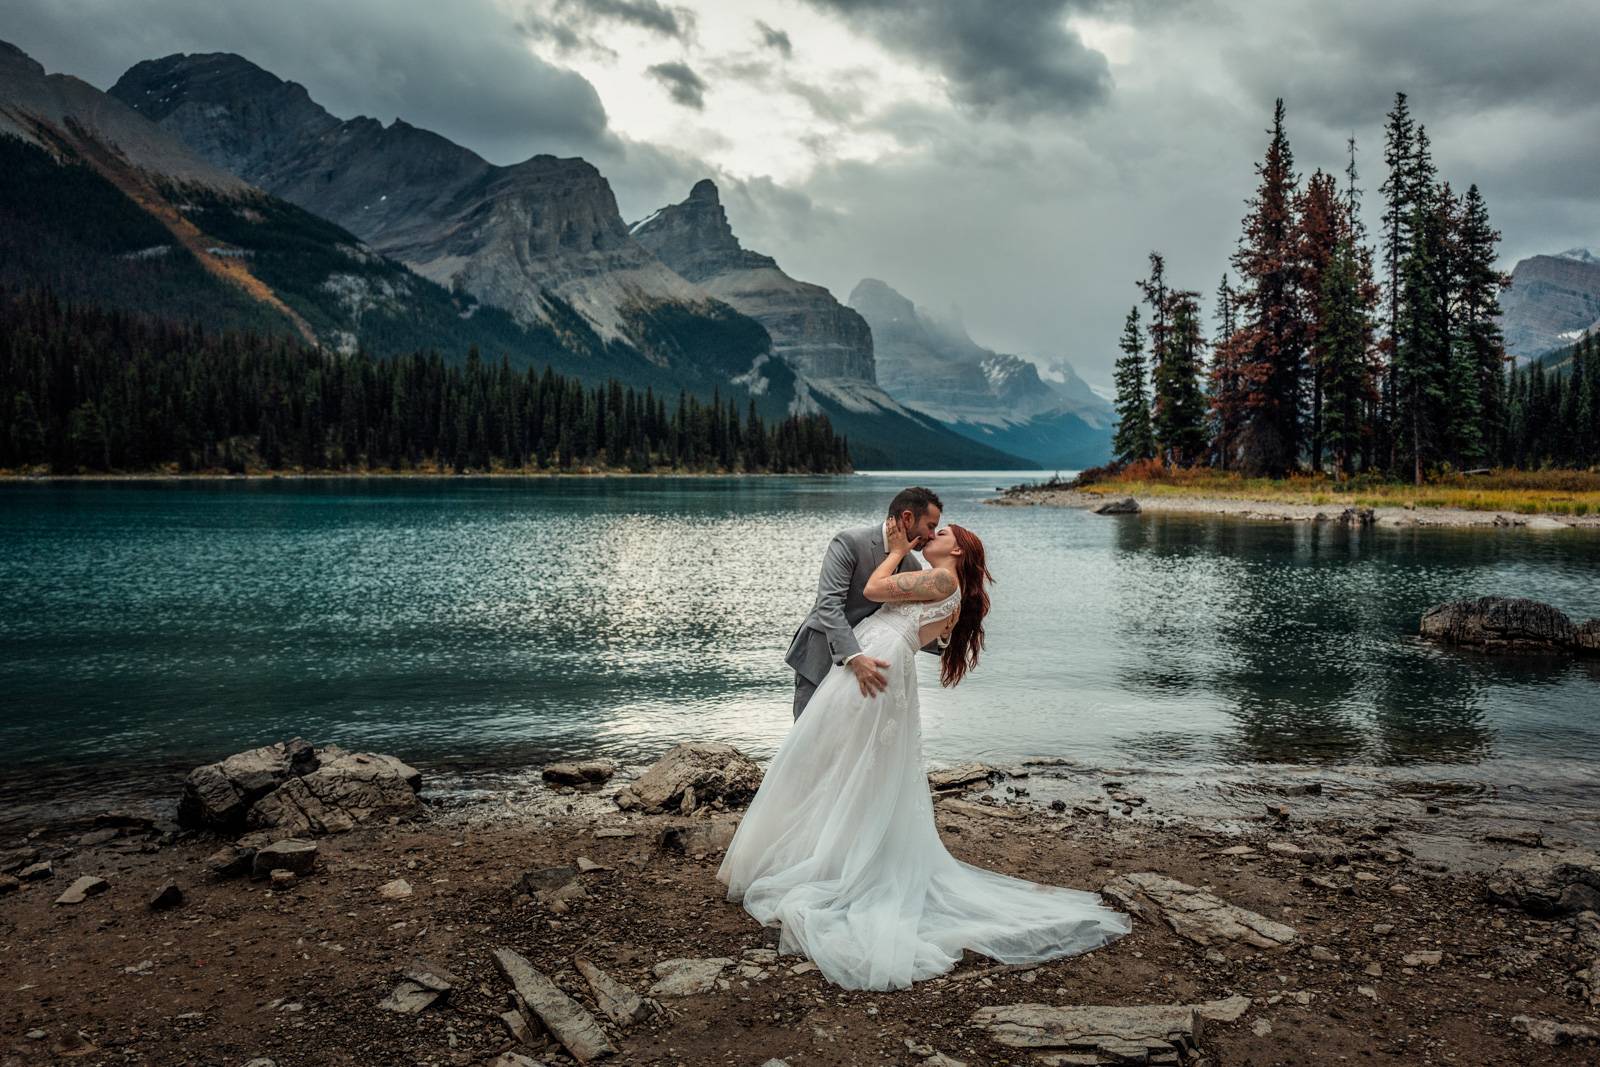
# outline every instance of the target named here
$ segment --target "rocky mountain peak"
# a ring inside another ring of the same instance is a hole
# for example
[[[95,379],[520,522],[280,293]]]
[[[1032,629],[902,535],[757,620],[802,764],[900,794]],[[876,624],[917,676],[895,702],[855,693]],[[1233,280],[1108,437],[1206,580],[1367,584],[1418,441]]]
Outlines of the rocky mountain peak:
[[[1526,359],[1569,345],[1600,326],[1600,259],[1584,248],[1574,248],[1559,254],[1537,255],[1518,262],[1513,269],[1511,287],[1501,296],[1502,328],[1508,353]]]
[[[802,374],[815,379],[847,379],[854,382],[875,383],[871,330],[859,314],[840,304],[826,288],[796,280],[781,270],[774,258],[744,248],[734,234],[713,181],[703,178],[695,184],[686,200],[659,209],[630,228],[631,236],[677,273],[763,324],[772,338],[774,352]]]
[[[686,200],[660,209],[630,228],[631,235],[681,276],[696,283],[734,271],[777,267],[773,258],[744,249],[733,232],[720,201],[716,185],[709,179],[702,179],[695,184]]]
[[[1574,247],[1559,254],[1559,258],[1568,259],[1587,264],[1600,263],[1600,259],[1589,249],[1581,247]]]
[[[868,317],[869,321],[898,322],[912,322],[916,317],[916,310],[911,301],[883,281],[871,278],[863,278],[853,289],[848,299],[848,304]]]
[[[0,39],[0,69],[14,68],[20,72],[37,77],[44,77],[46,73],[44,67],[16,46]]]

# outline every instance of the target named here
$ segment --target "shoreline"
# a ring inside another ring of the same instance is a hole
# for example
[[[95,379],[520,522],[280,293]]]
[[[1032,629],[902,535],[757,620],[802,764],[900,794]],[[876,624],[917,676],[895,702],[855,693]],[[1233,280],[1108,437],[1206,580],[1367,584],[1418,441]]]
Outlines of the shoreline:
[[[511,1049],[550,1065],[572,1062],[543,1034],[519,1044],[499,1017],[510,1001],[492,953],[509,946],[581,1003],[600,1013],[572,961],[580,955],[635,992],[646,993],[666,959],[712,960],[722,977],[693,996],[659,996],[663,1014],[608,1028],[625,1064],[682,1065],[777,1058],[799,1065],[1033,1063],[974,1019],[979,1012],[1017,1004],[1129,1006],[1228,1001],[1234,1011],[1194,1036],[1210,1063],[1364,1059],[1376,1063],[1572,1063],[1573,1049],[1545,1045],[1513,1016],[1593,1026],[1596,1007],[1574,975],[1589,962],[1569,920],[1540,918],[1488,901],[1485,888],[1498,862],[1548,852],[1559,835],[1469,833],[1447,848],[1450,805],[1397,796],[1395,805],[1334,811],[1340,788],[1316,767],[1276,773],[1240,814],[1210,826],[1170,817],[1157,793],[1135,776],[1041,759],[992,780],[971,766],[934,791],[936,821],[947,848],[965,861],[1044,883],[1113,893],[1131,877],[1173,879],[1296,932],[1285,945],[1185,936],[1147,899],[1108,902],[1134,915],[1132,934],[1084,955],[1013,968],[970,954],[951,973],[893,992],[838,990],[794,956],[776,956],[777,929],[763,929],[724,894],[715,874],[738,810],[658,816],[620,809],[616,798],[637,767],[594,789],[536,784],[468,804],[443,801],[425,784],[420,818],[318,837],[319,867],[283,885],[208,877],[203,859],[225,839],[128,817],[112,832],[101,819],[39,828],[3,843],[54,854],[52,876],[16,887],[5,902],[14,989],[2,1011],[14,1055],[73,1054],[85,1063],[212,1064],[272,1057],[278,1065],[426,1062],[476,1067]],[[413,957],[424,957],[462,977],[449,1000],[411,1015],[380,1008]],[[523,874],[565,863],[583,869],[577,896],[557,904],[518,891]],[[50,903],[75,877],[103,876],[110,888],[74,906]],[[179,883],[186,899],[169,911],[145,903],[167,881]]]
[[[1389,528],[1423,527],[1438,528],[1516,528],[1533,530],[1600,529],[1600,514],[1575,515],[1531,514],[1501,510],[1473,510],[1447,507],[1379,505],[1361,509],[1372,512],[1372,525]],[[1258,521],[1285,522],[1339,523],[1343,512],[1354,505],[1293,503],[1256,498],[1213,496],[1201,494],[1134,495],[1140,513],[1184,515],[1211,515]],[[1038,506],[1090,510],[1114,500],[1126,499],[1130,494],[1117,491],[1113,482],[1099,493],[1056,487],[1015,487],[983,502],[988,505],[1014,507]]]

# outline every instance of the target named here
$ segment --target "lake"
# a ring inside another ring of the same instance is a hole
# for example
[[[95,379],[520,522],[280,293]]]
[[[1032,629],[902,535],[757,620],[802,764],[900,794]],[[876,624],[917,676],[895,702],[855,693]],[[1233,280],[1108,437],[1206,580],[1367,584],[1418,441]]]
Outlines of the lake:
[[[926,473],[786,478],[309,479],[15,483],[0,485],[0,738],[0,821],[107,803],[142,792],[172,795],[188,766],[289,736],[393,753],[444,781],[522,771],[558,756],[598,754],[642,763],[682,739],[724,740],[760,758],[774,751],[791,723],[786,643],[811,604],[822,550],[838,528],[877,521],[901,484],[929,483],[945,498],[946,516],[983,536],[996,579],[984,661],[958,690],[939,689],[933,657],[922,659],[925,754],[934,761],[1063,757],[1094,766],[1157,766],[1191,777],[1229,768],[1291,764],[1386,769],[1515,791],[1536,804],[1591,805],[1600,761],[1600,667],[1568,660],[1508,661],[1432,648],[1414,639],[1420,613],[1441,600],[1500,592],[1549,601],[1579,620],[1600,614],[1600,537],[1584,531],[1357,529],[1217,518],[1104,517],[1073,510],[984,506],[996,488],[1038,474]]]

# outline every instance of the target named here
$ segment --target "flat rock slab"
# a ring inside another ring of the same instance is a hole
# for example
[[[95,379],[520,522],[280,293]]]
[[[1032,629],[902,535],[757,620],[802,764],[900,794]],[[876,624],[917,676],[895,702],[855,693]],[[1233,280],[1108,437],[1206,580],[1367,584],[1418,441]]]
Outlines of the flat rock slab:
[[[309,873],[314,867],[318,856],[318,845],[313,841],[296,838],[286,838],[271,843],[256,851],[251,862],[252,876],[258,878],[268,877],[273,871],[282,870],[289,871],[298,876]]]
[[[1205,947],[1218,942],[1240,943],[1267,950],[1284,948],[1296,940],[1298,933],[1293,928],[1227,902],[1204,890],[1153,872],[1140,872],[1118,876],[1107,883],[1101,890],[1137,913],[1147,915],[1155,911],[1177,935]]]
[[[1102,515],[1135,514],[1140,512],[1140,506],[1134,498],[1127,497],[1121,499],[1105,501],[1092,509],[1093,513]]]
[[[95,876],[85,876],[76,879],[54,902],[63,905],[74,905],[82,902],[88,897],[104,892],[109,888],[109,883],[105,879]]]
[[[586,958],[581,956],[573,958],[574,965],[589,985],[600,1010],[618,1024],[628,1025],[643,1019],[648,1012],[648,1005],[634,991],[599,968]]]
[[[971,1018],[971,1023],[985,1028],[997,1043],[1018,1048],[1067,1050],[1116,1063],[1143,1063],[1167,1057],[1186,1057],[1198,1048],[1204,1019],[1189,1005],[1101,1006],[1055,1006],[1039,1004],[1018,1004],[980,1008]],[[1062,1064],[1073,1060],[1055,1060]],[[1077,1062],[1093,1063],[1092,1059]]]
[[[655,965],[653,971],[659,980],[650,988],[650,995],[656,997],[681,997],[707,993],[717,988],[717,981],[723,969],[735,963],[731,958],[679,958],[663,961]]]
[[[980,804],[958,799],[946,799],[938,803],[939,810],[972,815],[990,816],[1010,820],[1020,820],[1026,817],[1024,812],[1019,811],[997,805]]]
[[[936,790],[952,789],[979,782],[986,782],[999,773],[996,768],[986,764],[977,762],[969,762],[947,769],[931,771],[928,775],[929,785]]]
[[[526,1005],[538,1017],[553,1036],[581,1063],[614,1055],[616,1051],[595,1017],[560,989],[525,958],[513,950],[502,948],[494,951],[497,965]]]
[[[742,807],[754,795],[762,780],[762,772],[754,762],[730,745],[698,742],[678,744],[642,774],[639,779],[619,791],[616,802],[626,809],[638,808],[648,812],[689,814],[701,806],[713,804],[726,808]]]
[[[1585,911],[1600,911],[1600,853],[1585,849],[1570,848],[1566,849],[1540,849],[1521,854],[1507,861],[1496,870],[1487,883],[1487,895],[1491,901],[1520,908],[1535,915],[1548,916],[1573,914]]]
[[[278,788],[259,799],[248,811],[247,822],[250,827],[286,830],[303,835],[345,832],[360,824],[391,817],[410,818],[422,812],[420,797],[421,773],[395,757],[382,754],[349,752],[332,745],[318,751],[318,768],[303,775],[287,779]]]
[[[1552,1019],[1543,1019],[1517,1014],[1511,1021],[1513,1027],[1535,1041],[1546,1045],[1555,1046],[1571,1043],[1600,1041],[1600,1030],[1583,1024],[1571,1024]]]

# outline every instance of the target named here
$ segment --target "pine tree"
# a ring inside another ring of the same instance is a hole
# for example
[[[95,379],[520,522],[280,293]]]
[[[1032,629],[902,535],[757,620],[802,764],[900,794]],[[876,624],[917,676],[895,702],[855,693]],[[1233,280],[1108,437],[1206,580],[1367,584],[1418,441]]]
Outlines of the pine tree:
[[[1165,357],[1157,364],[1153,383],[1155,400],[1153,427],[1158,447],[1168,463],[1180,466],[1191,465],[1204,460],[1207,450],[1205,397],[1201,387],[1202,353],[1205,343],[1200,327],[1199,293],[1189,290],[1169,290],[1166,296],[1169,333]]]
[[[1398,441],[1390,426],[1396,415],[1396,381],[1394,363],[1400,329],[1402,290],[1401,268],[1411,249],[1411,226],[1414,198],[1418,190],[1413,171],[1416,132],[1405,93],[1397,93],[1386,123],[1384,158],[1388,176],[1379,189],[1385,200],[1382,218],[1384,256],[1384,291],[1387,315],[1387,331],[1379,350],[1388,364],[1383,376],[1381,408],[1383,432],[1380,446],[1390,468],[1395,467]]]
[[[1241,466],[1250,473],[1281,476],[1297,466],[1302,442],[1300,411],[1304,365],[1304,311],[1293,202],[1298,180],[1293,170],[1293,157],[1284,128],[1284,106],[1281,97],[1275,105],[1271,138],[1263,161],[1255,167],[1261,181],[1243,223],[1245,229],[1232,261],[1241,281],[1238,299],[1240,317],[1250,339],[1239,360],[1245,413],[1240,445]]]
[[[1116,406],[1118,421],[1113,440],[1113,451],[1118,461],[1123,463],[1152,458],[1155,453],[1148,397],[1145,384],[1146,376],[1138,306],[1133,306],[1127,316],[1120,344],[1122,355],[1115,361]]]
[[[1455,250],[1455,321],[1454,353],[1460,386],[1476,398],[1477,425],[1465,429],[1459,436],[1473,445],[1463,449],[1463,458],[1475,462],[1499,454],[1505,429],[1504,371],[1506,362],[1503,337],[1497,320],[1500,316],[1499,293],[1510,284],[1510,278],[1494,268],[1500,234],[1490,223],[1487,206],[1476,184],[1470,185],[1462,204]]]
[[[1223,469],[1232,469],[1236,464],[1239,438],[1244,416],[1244,394],[1239,365],[1250,344],[1250,336],[1239,329],[1236,310],[1237,296],[1224,273],[1219,284],[1216,297],[1217,340],[1214,344],[1208,382],[1209,422],[1211,438],[1211,463]]]
[[[1318,169],[1311,176],[1296,202],[1297,236],[1302,274],[1299,287],[1306,296],[1306,343],[1308,378],[1309,454],[1311,470],[1317,471],[1322,467],[1323,443],[1323,395],[1326,364],[1322,295],[1324,288],[1324,275],[1348,227],[1334,177]]]

